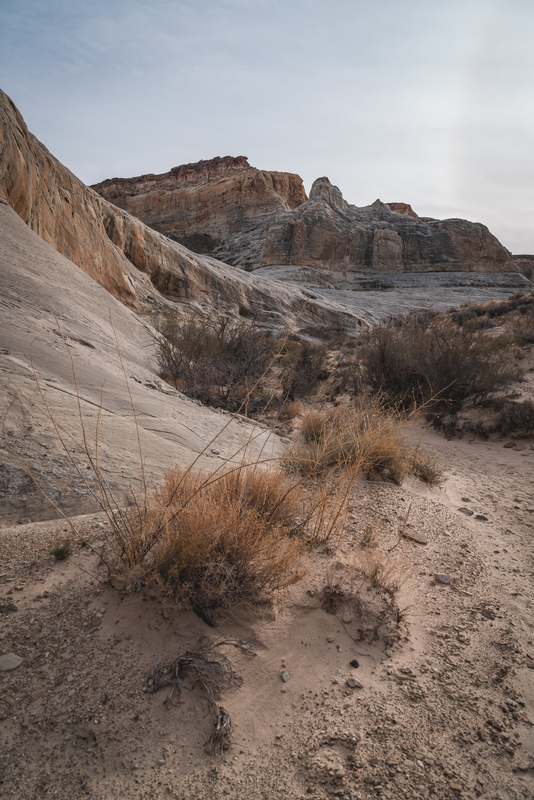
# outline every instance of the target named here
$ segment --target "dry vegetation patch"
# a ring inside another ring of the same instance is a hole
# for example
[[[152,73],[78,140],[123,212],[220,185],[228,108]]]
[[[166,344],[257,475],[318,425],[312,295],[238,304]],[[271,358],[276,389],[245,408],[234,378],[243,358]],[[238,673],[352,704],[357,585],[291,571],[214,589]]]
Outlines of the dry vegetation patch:
[[[188,601],[196,608],[205,610],[238,602],[258,600],[295,582],[301,577],[300,562],[304,548],[303,537],[297,534],[304,526],[304,495],[301,485],[278,470],[257,465],[236,467],[219,474],[176,468],[167,472],[161,486],[147,494],[145,504],[129,509],[113,530],[115,568],[126,576],[131,590],[152,586],[179,601]]]

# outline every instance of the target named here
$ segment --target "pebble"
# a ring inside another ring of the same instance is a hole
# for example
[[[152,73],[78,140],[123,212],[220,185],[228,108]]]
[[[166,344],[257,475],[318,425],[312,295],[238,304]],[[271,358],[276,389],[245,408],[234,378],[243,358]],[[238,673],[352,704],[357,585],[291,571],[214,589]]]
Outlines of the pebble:
[[[482,514],[476,514],[474,518],[479,521],[488,521],[488,517]]]
[[[346,681],[346,686],[349,688],[353,689],[360,688],[364,688],[362,683],[357,679],[353,677],[349,677]]]
[[[459,509],[458,507],[458,511],[468,516],[472,516],[474,512],[470,509],[464,507],[460,507]]]
[[[109,579],[110,585],[116,590],[120,592],[124,592],[127,586],[127,582],[125,578],[121,576],[116,574],[112,574]]]
[[[345,624],[350,624],[352,621],[352,615],[348,613],[344,613],[342,617],[342,622]]]
[[[505,443],[503,447],[506,449],[510,449],[515,447],[516,443],[514,441],[510,441],[506,443]]]
[[[289,677],[290,677],[288,672],[285,671],[281,673],[281,679],[284,683],[285,682],[289,681]]]
[[[329,643],[333,643],[334,641],[334,637],[330,636],[327,637],[327,642]]]
[[[402,533],[404,538],[423,545],[427,545],[429,541],[425,537],[418,533],[410,530],[406,530]]]
[[[0,657],[0,671],[9,671],[13,670],[17,668],[21,665],[23,661],[22,657],[18,656],[13,653],[9,653]]]
[[[450,575],[445,573],[436,573],[435,575],[435,579],[437,582],[442,584],[449,585],[452,583],[452,579]]]

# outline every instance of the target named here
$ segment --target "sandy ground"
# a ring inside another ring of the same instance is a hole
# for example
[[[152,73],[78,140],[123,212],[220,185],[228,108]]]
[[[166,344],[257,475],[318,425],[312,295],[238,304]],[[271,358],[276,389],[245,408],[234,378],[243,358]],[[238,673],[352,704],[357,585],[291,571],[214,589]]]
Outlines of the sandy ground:
[[[155,599],[121,595],[105,583],[105,571],[87,547],[61,563],[50,557],[50,541],[64,526],[56,521],[6,527],[0,533],[0,652],[22,656],[21,666],[0,676],[0,795],[15,798],[196,798],[361,798],[534,798],[534,671],[533,560],[534,504],[532,477],[534,441],[518,441],[513,449],[499,442],[448,441],[417,425],[411,432],[437,453],[447,474],[441,490],[430,490],[415,482],[402,486],[364,481],[354,487],[345,534],[332,553],[315,553],[309,558],[307,578],[278,599],[274,607],[249,608],[218,615],[218,628],[211,628],[191,612],[175,611]],[[157,658],[173,658],[194,646],[202,635],[252,640],[255,655],[247,656],[226,648],[243,684],[223,694],[222,701],[234,718],[234,744],[219,757],[205,751],[211,727],[204,703],[187,695],[178,706],[165,702],[168,691],[150,694],[146,679]],[[354,564],[377,558],[404,583],[398,603],[405,613],[399,625],[378,618],[376,595],[366,584],[354,581]],[[345,583],[345,596],[332,614],[325,610],[321,591],[332,582]],[[94,515],[76,519],[88,539],[98,543],[104,532],[102,516]],[[398,536],[408,514],[405,530],[427,540],[426,545]],[[451,575],[451,585],[436,583],[435,572]],[[364,688],[350,688],[346,681],[354,677]]]

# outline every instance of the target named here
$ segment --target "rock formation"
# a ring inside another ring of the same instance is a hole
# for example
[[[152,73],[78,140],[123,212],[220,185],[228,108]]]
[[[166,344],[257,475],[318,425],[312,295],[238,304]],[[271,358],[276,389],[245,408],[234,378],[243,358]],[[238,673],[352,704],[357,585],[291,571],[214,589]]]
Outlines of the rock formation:
[[[338,188],[325,177],[315,180],[307,199],[300,178],[293,174],[265,172],[252,168],[245,157],[225,157],[176,168],[162,175],[147,175],[136,178],[107,180],[92,187],[111,202],[135,215],[154,228],[200,252],[208,252],[229,264],[249,270],[275,265],[316,267],[344,273],[465,272],[517,272],[510,254],[483,225],[458,219],[440,220],[419,217],[407,203],[383,203],[379,200],[362,208],[347,204]]]
[[[255,318],[267,327],[283,329],[299,314],[299,324],[324,328],[359,322],[351,311],[321,298],[312,301],[300,288],[246,274],[212,258],[203,258],[147,226],[136,217],[119,209],[86,186],[53,157],[28,130],[21,115],[7,95],[0,91],[0,201],[10,206],[40,237],[79,267],[125,304],[136,307],[147,301],[154,307],[168,299],[206,315],[232,314]],[[304,197],[301,183],[288,175],[266,174],[263,183],[257,176],[253,176],[258,203],[257,212],[259,217],[274,204],[289,208]],[[248,184],[246,159],[223,160],[216,166],[221,177],[227,171],[243,173],[243,193]],[[177,180],[196,183],[196,169],[183,168],[177,172]]]
[[[514,255],[513,254],[512,258],[514,262],[520,271],[525,277],[531,281],[534,281],[534,255],[524,254]]]

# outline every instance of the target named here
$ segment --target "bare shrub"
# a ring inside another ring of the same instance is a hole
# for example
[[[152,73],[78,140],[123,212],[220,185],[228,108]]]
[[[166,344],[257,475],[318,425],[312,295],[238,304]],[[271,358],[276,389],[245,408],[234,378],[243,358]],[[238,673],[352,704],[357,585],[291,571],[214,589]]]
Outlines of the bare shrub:
[[[430,403],[436,408],[443,407],[453,411],[459,410],[467,396],[473,396],[478,403],[483,401],[493,392],[508,385],[521,376],[519,370],[510,364],[507,352],[510,342],[509,338],[490,335],[454,323],[451,317],[430,312],[413,312],[408,315],[374,327],[364,338],[359,354],[358,365],[352,381],[356,387],[368,387],[371,391],[395,403],[401,402],[405,406]]]
[[[208,405],[225,408],[232,411],[240,410],[244,404],[247,410],[253,411],[265,404],[266,398],[261,391],[254,391],[258,378],[264,374],[275,357],[278,343],[257,329],[254,323],[225,320],[212,323],[204,321],[193,315],[182,322],[176,313],[167,313],[159,324],[160,335],[157,341],[157,357],[160,374],[184,393]]]
[[[281,377],[281,382],[284,396],[291,400],[300,397],[305,397],[313,393],[320,380],[324,380],[327,376],[325,369],[326,346],[322,345],[316,345],[306,340],[298,341],[289,337],[283,347],[280,363],[283,369]]]
[[[504,435],[508,435],[512,433],[526,436],[534,434],[534,402],[530,400],[526,400],[519,402],[509,400],[505,402],[494,427],[494,431]]]

